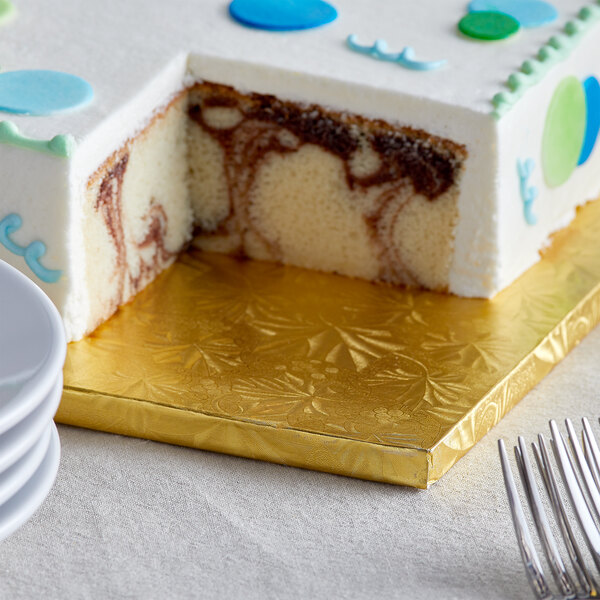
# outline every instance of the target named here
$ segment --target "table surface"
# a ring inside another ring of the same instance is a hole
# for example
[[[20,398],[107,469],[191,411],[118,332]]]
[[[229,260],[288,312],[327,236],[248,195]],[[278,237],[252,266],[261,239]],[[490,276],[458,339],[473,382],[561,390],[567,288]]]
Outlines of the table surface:
[[[538,432],[548,432],[548,419],[588,416],[600,432],[597,395],[600,384],[600,329],[596,329],[548,376],[506,418],[436,484],[426,491],[363,481],[63,426],[59,427],[62,446],[61,466],[53,491],[31,520],[0,546],[0,598],[262,598],[314,598],[533,599],[522,567],[510,518],[498,459],[497,440],[502,436],[511,447],[520,433],[532,442]]]

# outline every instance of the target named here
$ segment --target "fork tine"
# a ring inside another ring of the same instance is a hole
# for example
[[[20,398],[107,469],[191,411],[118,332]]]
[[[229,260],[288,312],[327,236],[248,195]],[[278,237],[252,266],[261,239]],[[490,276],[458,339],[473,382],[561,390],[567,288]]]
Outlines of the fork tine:
[[[541,542],[556,582],[562,594],[568,598],[574,598],[576,594],[574,584],[566,569],[559,552],[554,536],[551,531],[544,507],[541,500],[531,465],[524,438],[519,435],[518,440],[518,446],[515,450],[517,455],[517,461],[523,480],[531,509]]]
[[[587,463],[592,475],[595,485],[600,489],[599,477],[598,468],[596,464],[595,465],[595,460],[587,434],[584,431],[582,435],[583,448],[583,452]]]
[[[504,441],[499,439],[498,444],[504,480],[518,543],[528,580],[538,600],[552,600],[553,596],[548,587],[538,555],[533,544],[523,511],[509,464]]]
[[[582,420],[584,430],[583,435],[586,456],[596,485],[600,490],[600,451],[595,437],[591,429],[590,423],[585,416]]]
[[[559,465],[567,488],[580,524],[584,533],[586,541],[592,554],[596,566],[600,569],[600,534],[596,526],[578,481],[574,470],[563,438],[555,421],[551,420],[550,425],[555,453]]]
[[[539,449],[536,444],[532,444],[539,468],[543,476],[547,491],[570,558],[580,584],[585,595],[593,597],[597,595],[597,584],[586,567],[567,515],[564,500],[557,484],[553,469],[551,465],[549,454],[545,438],[541,433],[538,437]]]
[[[560,437],[563,445],[566,451],[566,455],[570,466],[580,490],[586,506],[593,520],[593,516],[592,513],[593,509],[591,502],[585,494],[583,490],[584,489],[581,482],[580,475],[576,467],[574,459],[572,453],[569,449],[570,446],[566,437],[561,432]],[[555,446],[554,439],[551,439],[551,444],[556,457],[557,450]]]
[[[600,492],[595,484],[592,474],[584,455],[574,428],[570,419],[566,419],[565,422],[567,429],[570,442],[573,449],[579,471],[582,476],[588,493],[592,501],[592,505],[598,518],[600,519]]]

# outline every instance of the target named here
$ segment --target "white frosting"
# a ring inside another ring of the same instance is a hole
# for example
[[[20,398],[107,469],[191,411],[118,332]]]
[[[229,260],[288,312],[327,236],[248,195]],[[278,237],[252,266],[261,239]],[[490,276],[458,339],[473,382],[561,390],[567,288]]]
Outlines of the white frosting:
[[[22,226],[10,235],[11,240],[21,247],[25,247],[35,240],[41,240],[47,245],[47,252],[39,261],[46,268],[63,270],[63,275],[58,283],[45,283],[34,276],[26,264],[25,259],[10,252],[0,243],[0,258],[16,267],[35,280],[51,298],[59,308],[64,307],[72,290],[76,289],[77,274],[72,271],[70,258],[71,254],[66,242],[70,225],[73,221],[69,213],[73,205],[69,200],[70,196],[69,171],[70,164],[67,160],[33,151],[0,144],[0,178],[2,182],[0,194],[0,221],[8,215],[15,213],[22,218]]]
[[[549,235],[567,224],[574,215],[574,207],[600,195],[600,139],[587,162],[576,168],[565,184],[551,189],[545,184],[541,161],[542,139],[547,111],[556,87],[564,77],[571,76],[583,80],[593,74],[600,79],[600,50],[597,33],[592,33],[582,39],[581,43],[568,59],[560,63],[499,122],[499,135],[501,146],[497,195],[500,199],[497,216],[499,227],[499,262],[496,289],[502,289],[533,264],[539,260],[539,252],[544,246]],[[533,212],[538,220],[534,226],[528,225],[523,217],[523,210],[516,164],[518,158],[522,159],[533,158],[537,165],[529,183],[539,189],[539,195],[533,205]]]
[[[547,190],[538,167],[545,113],[556,84],[565,74],[600,76],[600,50],[595,47],[600,27],[597,23],[567,61],[560,62],[541,83],[531,88],[502,121],[493,119],[491,100],[510,76],[586,4],[569,0],[550,0],[561,15],[556,23],[536,29],[525,29],[506,41],[486,43],[468,39],[457,32],[457,23],[467,10],[468,0],[422,0],[410,3],[385,0],[331,0],[340,13],[336,22],[313,30],[283,34],[245,28],[229,18],[226,0],[175,0],[162,4],[139,0],[105,0],[101,2],[21,0],[17,19],[0,29],[0,55],[3,69],[45,68],[77,74],[93,84],[96,100],[83,110],[47,117],[4,116],[30,137],[45,139],[64,133],[74,134],[79,146],[69,161],[0,145],[0,176],[6,183],[0,197],[0,217],[17,210],[25,222],[19,236],[44,240],[49,249],[44,265],[66,270],[59,284],[42,284],[77,331],[85,318],[85,289],[78,287],[84,269],[79,226],[84,186],[90,174],[116,149],[143,127],[153,113],[193,79],[204,79],[234,86],[241,90],[275,94],[286,99],[316,103],[422,129],[466,145],[469,155],[461,190],[455,254],[450,280],[453,293],[490,296],[533,263],[548,234],[564,222],[576,203],[592,198],[599,190],[600,150],[562,188]],[[352,32],[365,46],[384,38],[393,52],[412,45],[419,60],[448,60],[442,69],[426,72],[413,71],[350,51],[344,41]],[[531,183],[540,188],[540,196],[534,208],[540,219],[534,227],[524,221],[515,161],[532,157],[538,164]],[[22,261],[0,246],[0,257],[28,272]]]
[[[584,3],[571,0],[551,0],[561,14],[557,23],[541,28],[523,30],[508,40],[484,44],[457,34],[456,24],[466,14],[467,0],[424,0],[408,3],[379,0],[333,0],[340,17],[331,24],[312,30],[289,33],[274,33],[242,27],[227,15],[228,0],[176,0],[163,4],[141,0],[90,2],[63,0],[50,6],[41,0],[21,0],[17,20],[1,29],[0,44],[3,70],[42,68],[62,70],[85,77],[94,87],[96,94],[94,105],[78,113],[37,119],[19,118],[15,120],[33,136],[49,137],[58,132],[71,132],[81,141],[151,84],[169,63],[182,53],[192,55],[192,69],[201,64],[209,68],[209,76],[233,85],[247,85],[259,92],[289,92],[284,95],[319,100],[320,78],[329,80],[338,91],[336,106],[345,106],[349,88],[372,88],[373,94],[363,99],[356,97],[353,110],[395,120],[404,118],[400,101],[405,95],[486,114],[491,111],[490,99],[502,88],[502,82],[570,20]],[[346,47],[345,38],[354,32],[366,45],[381,37],[387,41],[391,51],[412,45],[419,60],[446,59],[448,64],[438,71],[418,72],[353,53]],[[379,108],[371,100],[379,94],[396,96],[398,101]],[[447,129],[443,120],[429,114],[432,129],[441,134]],[[279,71],[289,72],[283,83]],[[213,63],[210,58],[222,58],[226,61]],[[207,60],[194,61],[196,56]]]

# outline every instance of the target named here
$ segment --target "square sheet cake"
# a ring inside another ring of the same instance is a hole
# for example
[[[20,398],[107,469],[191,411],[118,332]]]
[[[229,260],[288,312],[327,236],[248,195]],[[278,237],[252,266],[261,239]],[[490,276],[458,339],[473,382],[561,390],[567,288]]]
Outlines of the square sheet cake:
[[[600,125],[600,4],[573,0],[422,0],[418,3],[346,0],[238,0],[174,0],[169,3],[65,0],[50,7],[39,0],[0,3],[0,109],[5,113],[0,128],[0,258],[16,266],[42,286],[61,311],[70,340],[84,337],[154,278],[191,242],[203,249],[470,297],[491,298],[535,263],[554,232],[571,222],[577,206],[598,196],[600,189],[600,155],[596,142]]]

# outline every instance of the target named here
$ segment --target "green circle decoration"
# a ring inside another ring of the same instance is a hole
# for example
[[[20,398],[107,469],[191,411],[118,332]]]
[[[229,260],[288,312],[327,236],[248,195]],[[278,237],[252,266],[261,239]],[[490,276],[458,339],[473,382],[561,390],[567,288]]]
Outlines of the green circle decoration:
[[[16,10],[13,3],[9,0],[0,0],[0,26],[10,21],[16,14]]]
[[[586,96],[581,82],[576,77],[568,76],[561,81],[555,91],[546,115],[545,126],[542,141],[542,167],[546,184],[552,188],[558,187],[567,181],[577,166],[580,157],[585,136],[587,121]]]
[[[458,28],[463,34],[471,38],[479,40],[488,41],[500,40],[508,38],[518,32],[520,28],[520,23],[514,18],[506,14],[494,11],[482,11],[480,12],[473,12],[468,14],[459,21]]]

